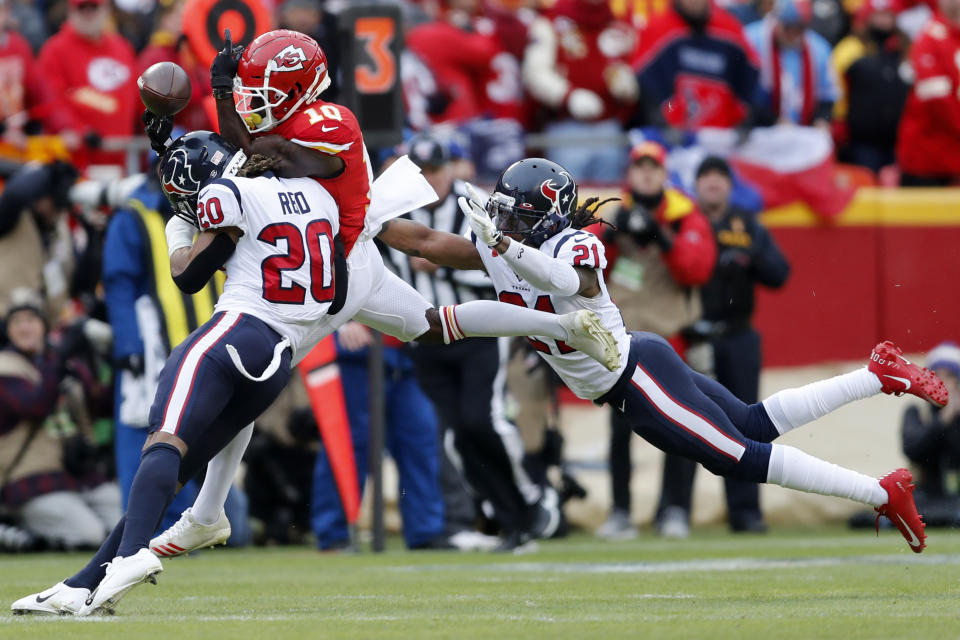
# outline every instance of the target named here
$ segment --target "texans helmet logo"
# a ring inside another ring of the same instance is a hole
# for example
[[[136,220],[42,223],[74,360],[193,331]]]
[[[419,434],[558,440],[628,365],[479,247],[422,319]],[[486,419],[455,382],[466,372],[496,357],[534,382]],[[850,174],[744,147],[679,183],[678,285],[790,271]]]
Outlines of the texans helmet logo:
[[[281,72],[295,71],[303,69],[306,56],[302,48],[291,44],[275,55],[269,62],[267,66],[267,71],[270,72],[276,71]]]
[[[553,180],[547,180],[541,183],[540,190],[543,196],[551,200],[554,209],[561,209],[561,200],[564,205],[570,198],[569,194],[562,196],[560,195],[569,188],[573,183],[572,177],[566,171],[562,171],[558,174],[563,177],[564,182],[558,186]]]
[[[193,175],[187,159],[186,149],[181,148],[175,150],[164,164],[164,170],[161,180],[163,189],[170,194],[188,196],[198,193],[200,187],[199,182]]]

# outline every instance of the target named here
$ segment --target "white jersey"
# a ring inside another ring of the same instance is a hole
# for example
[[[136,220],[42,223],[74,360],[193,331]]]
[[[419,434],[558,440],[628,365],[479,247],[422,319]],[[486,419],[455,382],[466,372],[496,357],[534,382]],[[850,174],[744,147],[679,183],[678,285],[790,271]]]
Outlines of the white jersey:
[[[583,309],[595,312],[604,327],[614,335],[620,351],[620,363],[616,371],[612,372],[595,360],[559,341],[540,336],[529,336],[531,344],[576,395],[582,398],[595,399],[606,393],[616,383],[627,364],[630,346],[630,337],[626,330],[619,310],[609,296],[602,273],[606,265],[604,247],[597,237],[586,231],[568,228],[545,241],[539,249],[547,255],[564,261],[576,267],[588,267],[597,270],[601,292],[591,299],[580,295],[566,296],[539,291],[516,274],[506,260],[496,256],[488,246],[473,238],[483,262],[497,292],[499,301],[553,313],[564,314]]]
[[[372,242],[358,243],[347,260],[350,276],[347,299],[343,309],[334,316],[326,314],[334,296],[334,238],[339,230],[339,212],[335,200],[319,183],[309,178],[229,177],[215,180],[204,186],[199,195],[198,217],[202,230],[234,226],[244,232],[233,254],[224,265],[227,277],[214,311],[234,311],[255,316],[290,341],[295,363],[299,361],[317,342],[347,321],[363,306],[382,274],[383,264]]]

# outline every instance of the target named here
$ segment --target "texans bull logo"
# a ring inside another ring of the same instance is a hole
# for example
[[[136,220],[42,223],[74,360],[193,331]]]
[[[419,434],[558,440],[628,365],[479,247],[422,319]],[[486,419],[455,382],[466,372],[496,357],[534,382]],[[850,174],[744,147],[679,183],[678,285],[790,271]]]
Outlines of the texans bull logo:
[[[296,71],[304,68],[304,63],[306,60],[306,55],[301,47],[297,47],[291,44],[289,45],[274,56],[267,65],[267,71],[271,72],[275,71],[280,72]]]
[[[200,187],[199,182],[193,175],[187,157],[186,150],[181,148],[174,151],[166,162],[161,180],[162,186],[167,193],[176,195],[189,196],[196,194]]]
[[[559,185],[555,184],[554,180],[547,180],[541,183],[540,188],[542,195],[551,201],[555,210],[562,210],[562,204],[565,205],[570,199],[572,194],[568,193],[563,195],[573,184],[572,177],[566,171],[562,171],[558,174],[563,178],[564,182]]]

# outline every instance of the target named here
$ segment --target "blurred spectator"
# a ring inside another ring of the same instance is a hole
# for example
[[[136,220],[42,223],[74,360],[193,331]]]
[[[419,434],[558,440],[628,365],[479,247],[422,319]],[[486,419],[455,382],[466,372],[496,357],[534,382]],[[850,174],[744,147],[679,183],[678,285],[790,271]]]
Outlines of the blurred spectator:
[[[456,547],[444,533],[443,499],[439,483],[439,445],[437,421],[431,402],[417,384],[408,346],[385,334],[383,351],[384,369],[385,445],[397,467],[399,508],[402,520],[404,540],[408,549],[451,549]],[[337,360],[348,413],[357,473],[361,494],[366,482],[369,454],[369,440],[368,347],[371,341],[370,329],[357,322],[349,322],[336,331]],[[346,520],[329,459],[325,450],[320,450],[316,460],[312,493],[311,522],[321,550],[347,548],[350,544]]]
[[[71,165],[58,161],[47,165],[27,165],[12,176],[6,183],[0,198],[0,274],[0,314],[14,288],[24,287],[41,292],[45,299],[45,318],[52,323],[57,322],[69,296],[69,287],[75,266],[75,251],[67,221],[67,210],[69,203],[69,191],[76,177],[76,171]]]
[[[6,333],[10,344],[0,352],[0,483],[3,505],[15,512],[19,521],[26,530],[56,546],[68,548],[96,548],[122,516],[119,492],[115,483],[109,483],[97,472],[90,453],[93,448],[91,425],[83,377],[48,346],[46,338],[47,328],[42,299],[34,292],[23,288],[13,291],[6,316]]]
[[[487,78],[483,86],[483,112],[485,116],[511,120],[527,128],[530,124],[531,106],[526,98],[521,73],[521,65],[528,42],[528,32],[537,15],[533,10],[520,7],[523,3],[516,0],[485,0],[484,15],[474,21],[477,32],[489,38],[497,49],[491,60]],[[508,161],[499,166],[507,166]]]
[[[39,8],[38,4],[28,0],[3,0],[10,13],[8,24],[11,24],[18,34],[27,40],[33,53],[38,51],[48,36],[44,17]]]
[[[735,18],[707,0],[674,0],[670,10],[652,21],[640,34],[640,40],[632,61],[639,80],[641,99],[645,107],[647,123],[662,128],[694,130],[704,127],[730,127],[750,125],[750,108],[756,97],[758,72],[755,54],[744,38],[742,26]]]
[[[68,0],[67,22],[45,43],[39,54],[39,62],[45,79],[63,101],[61,106],[71,119],[70,128],[74,139],[70,146],[77,150],[72,157],[78,167],[85,169],[92,165],[109,165],[111,175],[120,176],[125,158],[124,151],[106,152],[101,150],[103,136],[132,136],[139,121],[140,103],[136,88],[137,68],[133,48],[122,36],[110,30],[110,5],[108,0]]]
[[[256,421],[256,428],[244,455],[245,464],[244,483],[249,501],[249,510],[254,543],[260,545],[285,544],[306,544],[310,536],[311,495],[314,465],[319,445],[317,425],[303,384],[299,375],[293,375],[286,387],[274,402]]]
[[[37,124],[42,124],[45,130],[54,132],[64,127],[68,122],[62,110],[62,105],[56,99],[35,62],[33,53],[27,41],[17,30],[17,25],[10,11],[11,0],[0,0],[0,134],[3,142],[21,148],[25,145],[25,135],[36,132]]]
[[[429,128],[432,123],[432,118],[437,117],[444,111],[449,103],[450,97],[440,86],[436,76],[430,68],[415,54],[408,48],[404,48],[401,53],[400,71],[405,105],[406,125],[415,130],[423,130]]]
[[[154,172],[150,171],[137,189],[132,192],[124,205],[113,213],[106,234],[103,267],[104,294],[109,318],[114,333],[113,356],[115,371],[115,419],[114,440],[118,481],[125,504],[140,460],[140,454],[148,433],[148,413],[154,397],[158,376],[170,351],[210,317],[222,285],[222,276],[193,296],[183,295],[173,282],[168,264],[164,224],[173,213]],[[168,510],[160,529],[165,529],[177,521],[183,510],[193,504],[199,486],[194,479],[180,490]],[[231,522],[246,520],[227,512]]]
[[[189,104],[176,115],[175,123],[188,131],[197,130],[210,130],[215,123],[208,114],[215,113],[216,106],[213,102],[209,67],[199,62],[198,59],[182,29],[184,0],[169,0],[160,4],[155,15],[155,26],[148,43],[138,57],[137,68],[140,73],[155,63],[166,61],[174,62],[182,67],[189,76],[192,92]]]
[[[730,14],[734,16],[745,26],[763,19],[769,13],[773,6],[775,0],[748,0],[743,2],[735,2],[728,5],[726,9]]]
[[[835,47],[832,57],[833,64],[841,81],[841,98],[835,105],[835,135],[841,145],[838,155],[840,160],[867,167],[877,173],[884,166],[895,164],[896,133],[910,86],[905,70],[909,43],[896,27],[897,0],[867,0],[856,15],[854,30]]]
[[[559,139],[548,143],[547,156],[562,165],[582,182],[612,182],[623,172],[626,161],[626,150],[622,141],[622,123],[632,111],[638,95],[638,86],[627,60],[636,43],[635,31],[627,24],[616,20],[606,0],[561,0],[530,26],[530,41],[523,63],[523,81],[531,95],[555,115],[544,127],[544,133]]]
[[[691,199],[667,185],[666,150],[656,142],[645,142],[632,149],[626,176],[626,193],[615,219],[616,229],[607,231],[605,239],[609,264],[608,291],[617,302],[628,330],[654,332],[668,339],[682,358],[688,356],[681,330],[699,320],[703,312],[697,288],[708,281],[716,260],[716,248],[710,223]],[[598,536],[614,539],[636,535],[630,517],[630,443],[632,431],[624,416],[614,410],[611,414],[610,466],[614,507],[608,520],[597,532]],[[682,501],[669,494],[673,487],[673,465],[680,464],[681,458],[669,455],[665,458],[663,492],[657,517],[663,533],[673,535],[687,527],[688,514],[684,512]]]
[[[459,466],[464,479],[479,499],[489,502],[502,533],[501,551],[527,550],[532,546],[533,538],[552,535],[560,520],[554,493],[549,496],[530,480],[523,467],[523,445],[518,429],[505,415],[504,392],[509,345],[509,338],[471,338],[449,345],[418,345],[413,354],[419,386],[434,404],[448,457]],[[431,228],[460,235],[471,232],[469,225],[457,203],[457,198],[466,195],[464,183],[454,180],[449,161],[449,149],[432,135],[420,134],[408,142],[408,154],[440,197],[435,203],[404,215]],[[407,281],[435,306],[456,304],[477,299],[491,299],[496,295],[485,272],[451,270],[391,249],[387,255],[400,277]],[[441,482],[449,528],[465,523],[452,520],[465,512],[460,479],[442,471]]]
[[[762,364],[760,335],[750,326],[754,307],[754,289],[757,283],[772,287],[781,287],[789,274],[789,265],[770,235],[753,214],[732,207],[730,201],[733,184],[731,170],[726,161],[718,157],[707,157],[697,169],[695,186],[698,205],[713,225],[718,249],[718,260],[713,276],[702,288],[703,320],[688,329],[689,340],[709,340],[713,354],[713,371],[715,379],[741,401],[750,404],[758,402],[760,372]],[[724,478],[729,524],[734,532],[762,532],[766,530],[759,502],[759,486],[755,483]],[[694,476],[698,465],[692,461],[680,459],[674,464],[675,474],[671,479],[671,494],[688,515],[691,511]]]
[[[337,102],[339,90],[339,69],[340,45],[337,27],[337,19],[335,14],[325,10],[323,0],[286,0],[278,9],[279,28],[294,30],[308,35],[319,44],[326,57],[331,85],[324,91],[323,99],[328,102]]]
[[[492,61],[498,50],[495,41],[474,31],[471,20],[479,8],[479,0],[450,0],[440,12],[440,19],[413,27],[406,35],[406,45],[434,74],[439,88],[450,98],[442,111],[431,113],[433,122],[451,122],[459,123],[481,115],[484,105],[483,82],[487,79]]]
[[[956,343],[947,341],[938,345],[927,354],[927,367],[934,371],[946,384],[949,394],[949,402],[944,408],[936,408],[927,403],[911,406],[905,411],[902,421],[902,447],[913,468],[917,486],[915,498],[928,526],[960,526],[960,348]]]
[[[745,32],[747,39],[757,53],[760,61],[760,97],[757,102],[756,124],[792,123],[807,126],[811,125],[829,129],[838,90],[833,68],[830,63],[830,44],[809,27],[812,15],[810,0],[776,0],[772,11],[761,20],[746,27]]]
[[[899,127],[896,154],[901,170],[901,186],[941,186],[953,183],[960,174],[960,71],[956,62],[960,57],[960,0],[939,0],[940,12],[928,24],[912,46],[909,56],[914,75],[914,80]]]
[[[670,6],[670,0],[610,0],[610,5],[616,19],[630,23],[638,30],[644,29],[651,20],[667,11]]]
[[[849,31],[850,21],[843,0],[811,0],[811,15],[810,28],[825,39],[832,49]]]

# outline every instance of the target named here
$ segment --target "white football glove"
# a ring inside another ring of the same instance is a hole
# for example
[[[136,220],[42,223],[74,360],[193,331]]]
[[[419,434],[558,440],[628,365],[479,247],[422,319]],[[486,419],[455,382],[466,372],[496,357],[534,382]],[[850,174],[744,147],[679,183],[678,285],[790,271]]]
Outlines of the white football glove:
[[[459,197],[458,204],[466,217],[473,231],[479,239],[487,245],[493,247],[500,243],[502,239],[502,234],[496,227],[482,203],[484,199],[477,190],[467,182],[466,187],[469,198]]]

